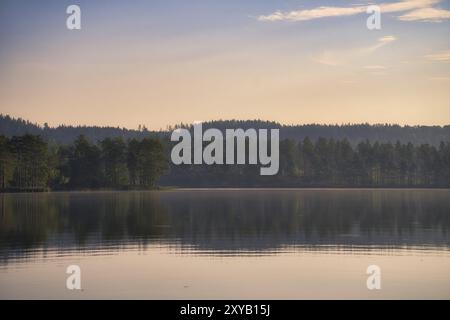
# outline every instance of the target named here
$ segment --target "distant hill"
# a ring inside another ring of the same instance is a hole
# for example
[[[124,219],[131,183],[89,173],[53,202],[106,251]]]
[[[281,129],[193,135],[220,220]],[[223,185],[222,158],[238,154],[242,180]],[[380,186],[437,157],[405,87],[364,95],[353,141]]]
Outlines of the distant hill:
[[[218,120],[204,123],[204,129],[212,127],[223,130],[229,128],[241,128],[245,129],[252,128],[258,129],[263,128],[279,128],[281,140],[287,138],[297,141],[301,141],[307,136],[313,140],[321,137],[339,139],[347,138],[353,145],[364,140],[384,142],[394,142],[399,141],[403,143],[410,142],[416,145],[426,143],[436,146],[442,141],[450,141],[450,125],[442,126],[404,126],[388,124],[379,124],[375,125],[365,124],[325,125],[316,124],[300,125],[282,125],[278,123],[258,120]],[[165,136],[169,134],[170,128],[166,131],[150,131],[145,128],[137,130],[115,127],[83,126],[65,126],[51,127],[37,124],[18,118],[14,118],[7,115],[0,115],[0,134],[8,136],[21,135],[27,133],[40,135],[50,142],[61,144],[71,144],[81,133],[94,143],[107,137],[140,138],[151,136]],[[189,125],[178,125],[184,127]]]
[[[10,137],[23,135],[27,133],[41,136],[48,141],[60,144],[71,144],[76,138],[82,134],[85,135],[88,140],[95,142],[102,140],[109,137],[123,137],[124,139],[133,138],[140,138],[157,135],[164,134],[160,132],[151,132],[144,127],[142,130],[132,130],[124,128],[114,127],[86,126],[67,126],[61,125],[57,127],[49,127],[47,124],[41,125],[19,118],[15,118],[1,114],[0,117],[0,135],[4,135]]]

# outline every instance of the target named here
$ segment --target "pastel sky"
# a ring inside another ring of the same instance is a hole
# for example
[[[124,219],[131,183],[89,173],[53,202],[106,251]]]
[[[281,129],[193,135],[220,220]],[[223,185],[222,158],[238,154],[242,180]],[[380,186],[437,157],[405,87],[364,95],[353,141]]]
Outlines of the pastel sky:
[[[368,30],[366,26],[368,2],[363,0],[220,0],[147,0],[119,1],[115,0],[63,1],[0,0],[0,113],[51,125],[68,124],[108,125],[135,128],[141,123],[154,130],[182,122],[221,119],[264,119],[289,124],[316,123],[388,123],[438,125],[450,124],[450,0],[395,0],[371,1],[381,6],[381,30]],[[75,3],[81,7],[81,30],[67,30],[66,25],[66,7]]]

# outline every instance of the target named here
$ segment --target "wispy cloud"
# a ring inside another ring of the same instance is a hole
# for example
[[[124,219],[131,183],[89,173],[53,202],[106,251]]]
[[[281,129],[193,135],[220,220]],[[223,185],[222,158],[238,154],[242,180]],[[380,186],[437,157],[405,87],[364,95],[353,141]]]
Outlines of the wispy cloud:
[[[450,19],[450,11],[448,10],[432,8],[423,8],[421,9],[417,9],[400,16],[398,20],[407,21],[421,21],[440,22],[446,19]]]
[[[343,64],[343,60],[340,54],[335,52],[327,51],[323,51],[317,55],[312,58],[312,60],[321,64],[331,66],[337,66]]]
[[[450,61],[450,50],[448,51],[443,51],[431,54],[425,55],[425,58],[431,61]]]
[[[366,48],[361,49],[362,52],[365,52],[369,53],[373,52],[378,49],[390,43],[391,43],[398,39],[397,38],[391,35],[387,36],[386,36],[379,38],[376,44]]]
[[[327,7],[323,6],[317,8],[311,9],[286,12],[277,11],[269,15],[263,15],[258,17],[258,20],[263,21],[280,21],[284,20],[297,21],[304,21],[321,18],[328,17],[347,16],[354,15],[360,13],[365,12],[365,7]]]
[[[382,13],[409,12],[397,18],[403,21],[413,21],[417,20],[428,21],[439,21],[449,18],[450,11],[442,9],[436,9],[431,7],[443,0],[405,0],[403,1],[388,3],[383,3],[379,5]],[[287,12],[276,11],[268,15],[260,15],[258,18],[259,21],[267,21],[271,22],[276,21],[305,21],[322,18],[331,17],[351,16],[367,12],[368,5],[356,5],[358,6],[344,7],[338,7],[322,6],[310,9],[299,10]]]
[[[395,41],[397,38],[391,35],[390,35],[379,38],[375,44],[365,47],[347,50],[335,51],[324,51],[317,55],[312,58],[315,62],[326,65],[331,66],[336,66],[343,65],[356,58],[366,56],[374,52],[384,46]],[[379,66],[367,66],[369,70],[371,67],[374,72],[376,68],[378,72],[385,67]]]
[[[407,0],[403,1],[390,3],[383,3],[379,5],[382,13],[387,13],[402,12],[421,8],[425,8],[430,7],[442,1],[440,0]]]

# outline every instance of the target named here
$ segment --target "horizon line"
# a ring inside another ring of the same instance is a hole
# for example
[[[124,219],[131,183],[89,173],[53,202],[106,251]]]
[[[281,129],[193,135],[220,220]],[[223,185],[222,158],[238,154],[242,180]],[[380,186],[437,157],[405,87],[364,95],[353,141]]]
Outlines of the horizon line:
[[[225,122],[229,121],[244,122],[249,122],[253,121],[262,122],[271,122],[278,126],[284,127],[307,126],[336,126],[340,127],[347,126],[359,126],[363,125],[376,126],[398,126],[403,128],[408,127],[437,127],[444,128],[450,126],[450,123],[442,125],[438,124],[402,124],[391,122],[376,122],[372,123],[365,121],[366,122],[328,123],[320,122],[298,123],[282,123],[278,121],[254,118],[255,119],[243,119],[233,118],[231,119],[215,119],[199,121],[203,123]],[[123,129],[131,131],[139,131],[139,125],[151,132],[162,132],[169,131],[169,128],[174,129],[178,126],[190,127],[197,121],[187,122],[180,122],[172,125],[168,124],[165,128],[161,128],[157,129],[149,128],[144,124],[138,124],[138,128],[131,128],[123,126],[115,125],[84,124],[73,124],[61,123],[57,125],[48,125],[47,121],[42,124],[19,116],[15,116],[8,114],[0,113],[0,118],[6,118],[8,117],[13,120],[20,121],[24,121],[41,129],[44,129],[46,124],[51,129],[56,129],[62,127],[74,127],[72,128],[89,127]]]

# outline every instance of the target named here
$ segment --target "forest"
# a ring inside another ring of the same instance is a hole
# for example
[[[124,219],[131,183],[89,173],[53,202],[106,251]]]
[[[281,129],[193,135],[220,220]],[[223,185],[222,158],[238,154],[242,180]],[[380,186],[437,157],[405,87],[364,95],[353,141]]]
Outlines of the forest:
[[[204,130],[211,128],[216,128],[220,130],[241,128],[245,130],[250,128],[257,129],[280,129],[280,138],[293,140],[297,143],[301,142],[307,137],[313,141],[321,137],[328,139],[332,138],[338,140],[346,139],[354,146],[361,142],[368,140],[372,142],[388,142],[395,143],[399,140],[402,144],[410,142],[414,145],[428,144],[438,147],[441,141],[450,141],[450,125],[442,126],[401,126],[397,124],[326,124],[282,125],[276,122],[259,120],[216,120],[203,123]],[[39,135],[50,143],[61,144],[71,144],[82,134],[91,142],[101,141],[106,138],[141,139],[146,137],[161,138],[167,138],[174,129],[180,127],[190,128],[190,124],[178,124],[157,129],[149,129],[144,125],[138,125],[136,129],[131,129],[107,126],[82,126],[60,125],[53,127],[45,123],[41,125],[22,119],[0,114],[0,135],[4,135],[9,137],[27,134]]]
[[[170,173],[161,177],[162,184],[190,187],[450,187],[450,142],[441,142],[438,147],[428,144],[414,145],[410,143],[385,143],[365,141],[358,143],[354,148],[346,138],[340,140],[320,138],[314,141],[307,137],[303,141],[299,142],[289,139],[280,140],[280,165],[278,174],[274,176],[260,176],[258,165],[190,165],[170,166]]]
[[[2,191],[35,191],[58,190],[111,189],[146,189],[153,188],[157,180],[167,167],[163,144],[159,140],[151,138],[131,139],[125,142],[122,138],[107,138],[96,144],[89,142],[84,136],[80,136],[70,145],[55,145],[47,143],[44,139],[36,135],[27,134],[22,136],[14,136],[10,138],[0,135],[0,182]]]
[[[280,169],[276,176],[260,176],[258,165],[172,165],[169,160],[171,144],[168,140],[148,137],[139,139],[108,138],[92,143],[82,134],[71,144],[58,144],[50,143],[38,135],[26,134],[22,136],[0,136],[0,191],[90,190],[97,189],[150,189],[161,186],[182,187],[450,187],[450,142],[441,142],[438,147],[428,144],[397,143],[363,141],[354,146],[346,139],[320,138],[313,140],[307,137],[300,142],[290,139],[280,140]]]
[[[182,127],[192,130],[192,125],[182,124],[153,132],[142,125],[136,130],[122,128],[91,126],[65,126],[51,127],[46,124],[41,126],[19,118],[13,118],[7,115],[0,115],[0,191],[84,190],[103,189],[150,189],[158,187],[357,187],[450,187],[450,126],[412,126],[359,124],[345,125],[281,125],[275,122],[256,120],[240,120],[212,121],[203,123],[204,129],[215,128],[223,131],[228,128],[280,129],[280,165],[278,174],[274,176],[260,176],[258,165],[175,165],[170,162],[170,151],[173,145],[169,138],[172,130]]]

